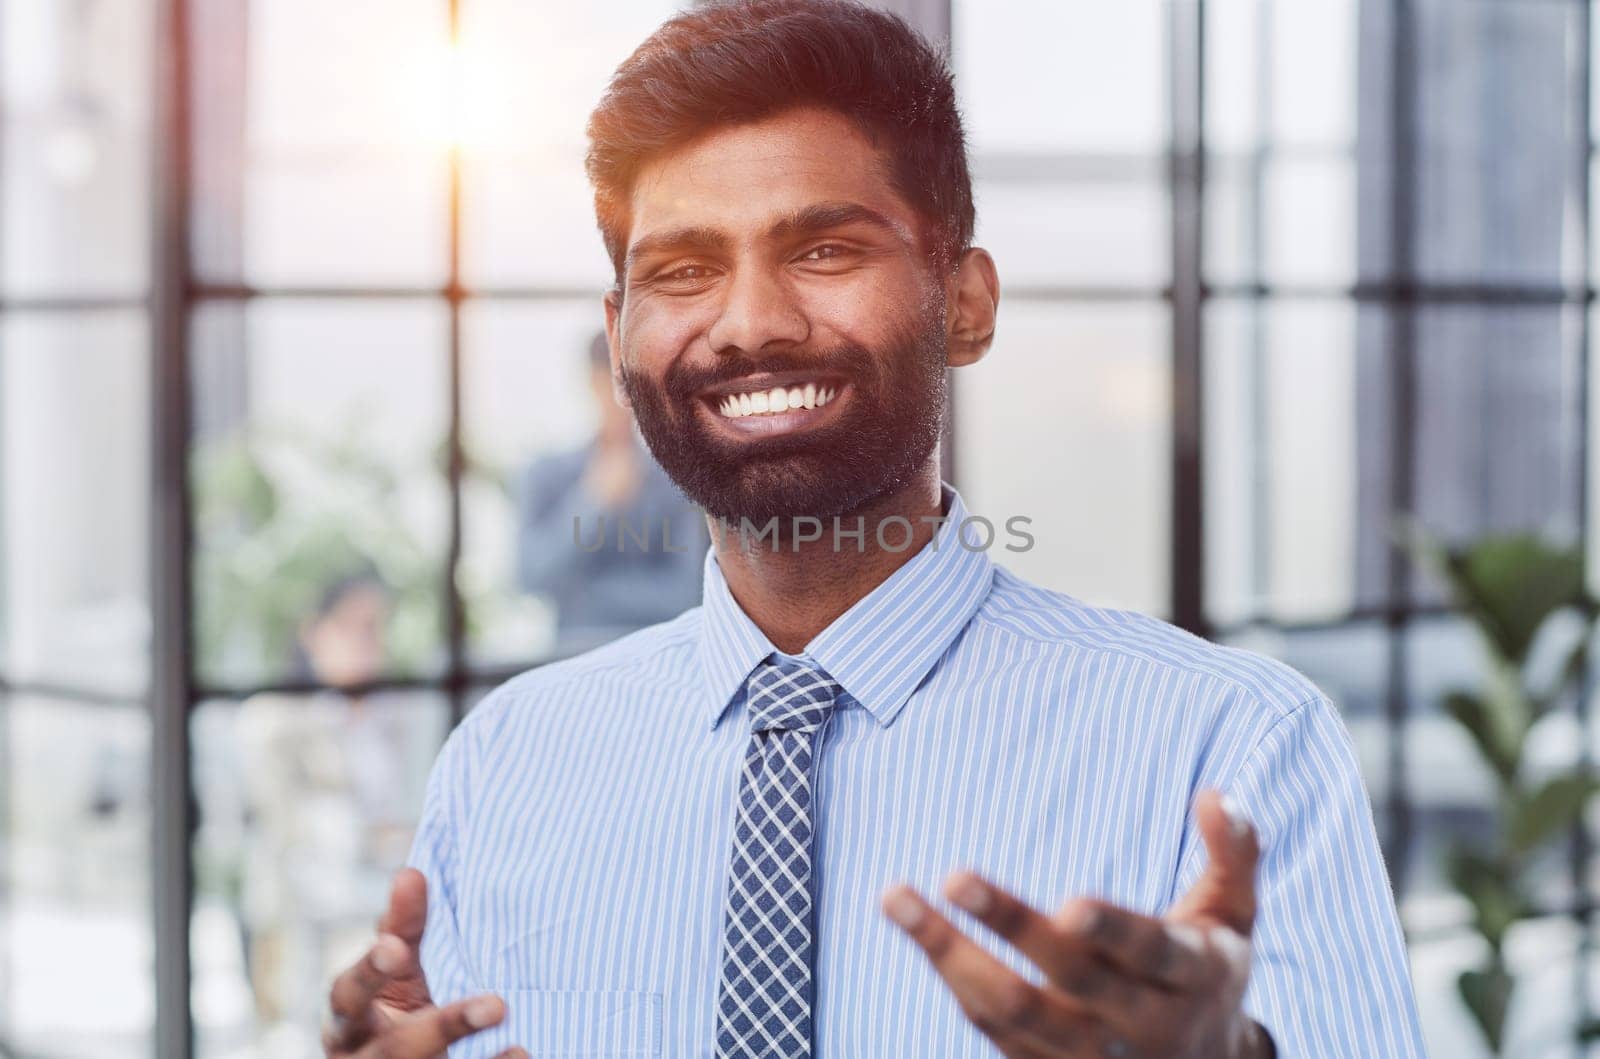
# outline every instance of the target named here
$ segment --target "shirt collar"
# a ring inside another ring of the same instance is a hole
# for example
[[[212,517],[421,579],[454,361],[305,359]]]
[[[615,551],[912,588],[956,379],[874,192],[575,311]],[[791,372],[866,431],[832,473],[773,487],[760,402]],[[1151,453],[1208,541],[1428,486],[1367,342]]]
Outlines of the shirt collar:
[[[979,535],[970,530],[959,540],[958,531],[969,515],[958,493],[947,484],[940,485],[946,521],[916,555],[813,638],[803,652],[839,682],[848,695],[871,713],[882,727],[891,723],[914,691],[972,617],[989,591],[994,570]],[[713,729],[743,688],[752,669],[777,650],[733,598],[711,548],[705,560],[700,654],[708,699],[709,724]]]

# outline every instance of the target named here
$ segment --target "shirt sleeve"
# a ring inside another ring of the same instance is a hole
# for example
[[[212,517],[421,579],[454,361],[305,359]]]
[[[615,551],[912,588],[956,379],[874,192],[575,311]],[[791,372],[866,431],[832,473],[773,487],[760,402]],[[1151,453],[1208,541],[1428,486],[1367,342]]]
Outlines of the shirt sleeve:
[[[1263,848],[1257,876],[1258,912],[1253,939],[1254,961],[1244,1009],[1268,1030],[1282,1059],[1364,1059],[1376,1056],[1398,1059],[1425,1056],[1402,934],[1368,799],[1348,732],[1332,704],[1318,696],[1272,723],[1226,788],[1256,827]],[[1180,892],[1186,891],[1205,866],[1204,842],[1200,842]]]
[[[533,460],[516,482],[514,497],[517,514],[517,576],[519,586],[524,592],[550,596],[559,602],[580,581],[583,553],[574,542],[573,507],[561,502],[563,494],[576,480],[564,462],[550,457]]]
[[[463,950],[457,915],[458,882],[460,867],[457,851],[463,817],[460,809],[468,803],[466,796],[467,771],[464,766],[469,732],[459,726],[448,738],[431,771],[423,807],[407,864],[426,876],[428,904],[427,916],[420,956],[423,970],[433,1001],[440,1006],[482,991],[475,979],[467,953]]]

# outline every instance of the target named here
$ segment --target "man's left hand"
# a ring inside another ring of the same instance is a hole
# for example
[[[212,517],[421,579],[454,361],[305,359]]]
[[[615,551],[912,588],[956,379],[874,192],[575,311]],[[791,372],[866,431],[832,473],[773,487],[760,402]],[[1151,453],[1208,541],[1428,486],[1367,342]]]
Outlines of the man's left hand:
[[[922,947],[969,1019],[1011,1059],[1078,1057],[1097,1059],[1266,1059],[1274,1054],[1270,1037],[1241,1010],[1251,962],[1251,933],[1256,912],[1254,874],[1260,851],[1252,825],[1215,791],[1202,793],[1195,808],[1211,861],[1205,873],[1183,899],[1158,920],[1089,898],[1072,900],[1050,917],[971,872],[956,872],[946,882],[945,895],[1018,949],[1044,974],[1040,985],[1021,977],[953,925],[907,886],[897,886],[884,895],[884,911]]]

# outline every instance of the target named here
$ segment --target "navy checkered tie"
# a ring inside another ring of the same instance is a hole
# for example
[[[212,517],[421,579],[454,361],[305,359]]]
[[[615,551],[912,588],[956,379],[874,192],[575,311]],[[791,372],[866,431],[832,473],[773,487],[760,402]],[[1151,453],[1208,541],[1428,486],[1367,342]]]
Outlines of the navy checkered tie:
[[[786,659],[762,663],[749,677],[747,699],[752,728],[741,780],[727,894],[722,970],[717,1001],[716,1059],[805,1059],[812,1054],[813,949],[812,840],[812,767],[818,734],[834,706],[839,684],[820,669]]]

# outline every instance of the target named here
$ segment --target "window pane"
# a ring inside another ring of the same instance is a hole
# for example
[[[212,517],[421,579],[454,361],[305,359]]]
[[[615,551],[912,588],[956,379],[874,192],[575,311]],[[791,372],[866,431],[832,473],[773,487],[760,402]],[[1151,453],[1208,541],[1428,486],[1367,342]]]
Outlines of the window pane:
[[[149,720],[145,708],[92,705],[20,695],[0,700],[0,914],[0,952],[7,965],[0,969],[0,1040],[24,1055],[149,1055],[154,1018],[154,942],[150,918]]]
[[[1359,5],[1352,0],[1275,3],[1259,0],[1221,0],[1207,5],[1207,144],[1211,154],[1207,171],[1206,270],[1213,282],[1338,287],[1356,282],[1358,257],[1362,278],[1377,278],[1388,246],[1368,247],[1384,226],[1375,224],[1370,237],[1365,222],[1384,213],[1387,203],[1378,183],[1385,175],[1357,164],[1376,160],[1379,150],[1371,144],[1377,129],[1363,125],[1357,138],[1357,64],[1372,68],[1361,81],[1363,93],[1388,62],[1381,34],[1370,30],[1357,54]],[[1361,111],[1365,122],[1386,116],[1380,107]],[[1358,169],[1364,181],[1358,200]]]
[[[1262,465],[1271,453],[1266,443],[1265,328],[1261,303],[1212,301],[1205,313],[1204,414],[1203,508],[1206,522],[1205,587],[1208,617],[1224,625],[1249,619],[1265,612],[1271,599],[1267,543],[1268,477]]]
[[[192,54],[195,75],[197,186],[193,227],[196,268],[208,279],[277,286],[439,284],[445,277],[450,79],[447,6],[434,0],[366,0],[328,4],[313,0],[276,0],[268,4],[226,0],[196,6]]]
[[[1357,79],[1360,4],[1352,0],[1295,0],[1291,2],[1252,0],[1213,0],[1207,4],[1206,73],[1208,140],[1213,149],[1228,152],[1250,150],[1268,143],[1275,147],[1351,147],[1356,137]]]
[[[1265,281],[1264,241],[1266,228],[1263,195],[1259,185],[1264,171],[1264,162],[1256,163],[1250,158],[1235,156],[1213,156],[1208,162],[1204,192],[1204,214],[1203,269],[1210,282],[1225,284],[1261,283]]]
[[[1315,154],[1298,156],[1263,157],[1258,161],[1242,156],[1215,159],[1207,178],[1205,266],[1209,278],[1218,283],[1248,283],[1339,288],[1355,283],[1358,269],[1357,172],[1353,159],[1334,154]],[[1373,278],[1370,267],[1362,267],[1361,278]]]
[[[1600,239],[1590,239],[1588,267],[1587,278],[1579,273],[1586,263],[1579,261],[1574,269],[1573,281],[1586,281],[1592,286],[1596,281],[1596,277],[1600,277]],[[1595,155],[1591,154],[1589,162],[1589,174],[1591,202],[1600,202],[1600,162]]]
[[[679,493],[633,435],[630,416],[613,403],[606,361],[591,361],[591,344],[599,337],[602,316],[597,299],[578,302],[472,302],[464,319],[466,440],[476,470],[465,498],[465,544],[460,583],[468,601],[475,659],[489,663],[516,663],[577,650],[675,615],[699,602],[707,538],[702,517]],[[616,546],[617,519],[645,530],[649,540]],[[575,517],[585,542],[596,539],[604,515],[609,543],[591,551],[574,540]],[[630,468],[614,491],[605,484],[614,457]],[[670,525],[670,541],[662,540],[663,519]]]
[[[191,459],[197,551],[195,576],[199,673],[207,683],[229,686],[266,680],[309,679],[338,683],[350,675],[317,663],[307,648],[313,625],[345,622],[362,679],[390,672],[428,672],[442,665],[441,619],[448,498],[442,467],[447,393],[444,307],[434,302],[257,300],[246,304],[209,304],[194,319],[196,434]]]
[[[1004,527],[1012,516],[1030,517],[1035,543],[1029,551],[1011,552],[997,546],[992,556],[1024,577],[1089,601],[1163,613],[1169,604],[1170,362],[1165,306],[1155,302],[1106,305],[1015,303],[1002,309],[994,349],[980,364],[956,371],[957,481],[972,512],[993,522],[998,542],[1011,541]],[[1050,488],[1040,490],[1040,466],[1048,466]]]
[[[475,288],[553,286],[565,290],[591,288],[598,294],[613,282],[613,274],[595,218],[592,191],[582,169],[582,149],[568,144],[566,149],[496,158],[474,158],[466,165],[464,206],[463,257],[465,281]]]
[[[1003,285],[1061,285],[1162,287],[1170,275],[1170,233],[1166,188],[1155,164],[1110,167],[1098,174],[1090,164],[1082,175],[1052,174],[1047,166],[1019,158],[1002,165],[976,160],[974,178],[977,219],[976,243],[993,253]]]
[[[1266,86],[1262,63],[1268,41],[1261,16],[1269,10],[1269,5],[1258,0],[1209,0],[1205,9],[1205,113],[1207,145],[1215,152],[1236,153],[1257,149],[1265,139],[1263,122],[1267,109],[1263,96]]]
[[[1417,5],[1418,155],[1416,242],[1420,272],[1429,279],[1537,284],[1560,283],[1578,229],[1568,211],[1578,196],[1570,185],[1584,145],[1573,133],[1580,8],[1566,4],[1510,4],[1492,0],[1428,0]]]
[[[1268,169],[1264,189],[1266,200],[1266,231],[1265,246],[1267,275],[1273,283],[1334,285],[1353,282],[1355,275],[1355,249],[1350,234],[1356,230],[1356,176],[1354,166],[1347,159],[1314,157],[1306,159],[1287,158]]]
[[[261,693],[242,702],[210,702],[198,708],[191,723],[199,829],[193,852],[197,886],[190,938],[194,975],[194,1015],[201,1056],[319,1054],[318,1032],[327,981],[370,943],[376,918],[384,909],[392,873],[405,862],[432,761],[448,726],[448,709],[436,696],[376,692],[357,701],[325,692],[308,698]]]
[[[151,8],[149,0],[91,4],[46,3],[10,0],[0,4],[0,125],[4,163],[0,168],[0,290],[9,295],[138,295],[146,283],[149,250],[148,158]]]
[[[1418,619],[1406,629],[1408,669],[1407,782],[1414,813],[1407,896],[1454,895],[1445,873],[1445,856],[1450,845],[1459,840],[1493,841],[1495,834],[1492,811],[1495,795],[1494,775],[1483,762],[1465,729],[1443,710],[1442,700],[1449,691],[1483,686],[1483,653],[1469,622],[1455,617]],[[1552,882],[1565,878],[1565,872],[1558,870]]]
[[[1438,306],[1421,311],[1418,320],[1418,409],[1415,427],[1419,473],[1416,491],[1418,516],[1430,530],[1457,542],[1489,532],[1542,531],[1566,540],[1576,540],[1579,445],[1576,360],[1577,313],[1547,306],[1496,308]],[[1424,598],[1438,598],[1436,588],[1426,586]]]
[[[1273,139],[1281,144],[1347,147],[1354,142],[1356,131],[1359,26],[1357,21],[1363,5],[1357,0],[1278,0],[1271,8],[1269,92]]]
[[[144,692],[148,675],[149,387],[144,316],[134,310],[79,313],[26,313],[0,318],[0,671],[14,678],[135,696]]]
[[[1390,511],[1390,488],[1405,430],[1414,449],[1414,515],[1424,528],[1447,540],[1462,541],[1489,532],[1536,530],[1575,540],[1577,519],[1577,312],[1545,305],[1503,306],[1435,305],[1416,309],[1415,413],[1406,423],[1394,423],[1392,412],[1397,321],[1384,321],[1382,308],[1364,305],[1358,309],[1355,420],[1356,456],[1356,598],[1361,605],[1379,605],[1391,598],[1387,554],[1398,523]],[[1419,575],[1412,586],[1418,601],[1442,600],[1440,587]]]
[[[1353,305],[1335,301],[1223,301],[1210,302],[1207,311],[1205,500],[1207,519],[1207,591],[1210,616],[1225,623],[1261,613],[1284,620],[1307,620],[1342,615],[1354,606],[1359,448],[1356,358],[1358,319]]]
[[[1579,440],[1591,457],[1586,461],[1587,483],[1586,539],[1582,543],[1586,558],[1586,572],[1590,591],[1600,597],[1600,460],[1593,458],[1593,454],[1600,451],[1600,415],[1595,415],[1595,410],[1600,408],[1600,373],[1595,364],[1594,343],[1592,338],[1588,347],[1578,352],[1587,366],[1586,380],[1589,413],[1584,424],[1586,435]],[[1591,315],[1590,320],[1591,336],[1600,322]]]
[[[1167,5],[1153,0],[1124,0],[1118,3],[1072,0],[1046,5],[1016,0],[954,0],[952,13],[953,47],[957,84],[973,154],[1059,152],[1150,155],[1162,151],[1165,133],[1166,79],[1163,57]]]
[[[612,273],[595,224],[592,197],[583,169],[586,121],[613,70],[663,21],[687,5],[669,0],[627,0],[599,5],[530,4],[519,0],[463,0],[461,57],[464,170],[464,271],[473,286],[552,285],[566,289],[610,285]]]

